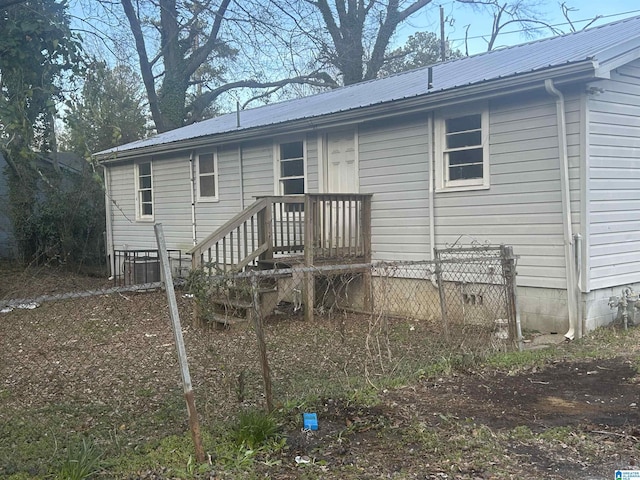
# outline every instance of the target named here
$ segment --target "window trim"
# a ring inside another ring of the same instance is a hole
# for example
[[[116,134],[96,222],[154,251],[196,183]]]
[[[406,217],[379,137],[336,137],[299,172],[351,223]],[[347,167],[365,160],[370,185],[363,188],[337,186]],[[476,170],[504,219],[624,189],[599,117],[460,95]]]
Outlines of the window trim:
[[[197,152],[195,157],[196,200],[197,202],[210,203],[219,202],[219,180],[218,157],[217,148],[212,150],[208,150]],[[214,175],[214,182],[215,196],[201,196],[200,180],[201,176],[200,171],[200,155],[207,155],[209,154],[213,154],[214,170],[213,174],[207,173],[202,175],[208,175],[206,176]]]
[[[144,160],[136,161],[134,165],[135,198],[135,203],[136,221],[145,222],[149,222],[154,221],[155,211],[155,199],[153,175],[153,163],[152,159],[146,159]],[[150,171],[149,175],[151,182],[151,187],[147,190],[151,190],[151,202],[152,214],[150,215],[143,214],[141,192],[148,189],[142,189],[140,186],[140,166],[148,163]]]
[[[307,143],[305,138],[295,137],[291,138],[280,138],[274,140],[273,154],[274,158],[274,194],[277,196],[285,196],[282,186],[281,165],[280,150],[282,144],[301,142],[302,146],[303,173],[302,177],[284,177],[287,178],[302,178],[304,183],[304,194],[308,193],[308,179],[307,156]]]
[[[435,163],[436,191],[460,191],[490,189],[490,183],[489,136],[489,112],[487,104],[461,109],[450,110],[436,114],[435,123]],[[448,180],[449,167],[446,155],[448,151],[446,147],[446,120],[475,114],[480,114],[481,118],[481,144],[483,156],[483,177],[475,179],[453,180]]]

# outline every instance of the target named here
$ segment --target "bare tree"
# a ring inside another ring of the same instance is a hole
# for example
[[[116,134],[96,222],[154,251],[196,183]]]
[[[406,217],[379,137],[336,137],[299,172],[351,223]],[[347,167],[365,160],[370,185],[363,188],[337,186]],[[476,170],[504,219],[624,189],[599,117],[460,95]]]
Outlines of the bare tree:
[[[432,3],[432,0],[402,1],[398,0],[305,0],[301,2],[293,0],[271,0],[275,5],[288,16],[315,46],[316,54],[320,63],[334,69],[341,78],[344,86],[376,78],[386,61],[386,53],[392,38],[398,27],[412,16]]]
[[[543,13],[539,10],[541,2],[534,0],[457,0],[458,2],[472,6],[482,13],[491,15],[493,19],[491,32],[487,40],[487,51],[493,50],[499,35],[504,32],[505,27],[516,26],[526,38],[534,38],[540,35],[540,31],[545,30],[555,34],[563,33],[545,20]]]
[[[234,89],[247,88],[253,89],[276,88],[290,84],[300,83],[324,86],[336,86],[327,75],[317,71],[273,80],[266,78],[243,78],[227,81],[224,74],[237,57],[238,51],[233,45],[233,35],[252,30],[259,20],[246,6],[246,2],[234,3],[230,0],[203,0],[183,3],[176,0],[140,1],[120,0],[135,42],[141,74],[148,99],[150,109],[157,131],[162,132],[202,119],[221,95]],[[248,60],[243,57],[238,60],[243,63]]]
[[[562,12],[563,16],[567,22],[569,26],[571,32],[576,32],[579,30],[585,30],[595,22],[603,16],[598,15],[591,19],[580,29],[576,28],[575,23],[570,17],[571,13],[578,11],[578,9],[573,7],[569,7],[565,2],[561,2],[560,5]]]

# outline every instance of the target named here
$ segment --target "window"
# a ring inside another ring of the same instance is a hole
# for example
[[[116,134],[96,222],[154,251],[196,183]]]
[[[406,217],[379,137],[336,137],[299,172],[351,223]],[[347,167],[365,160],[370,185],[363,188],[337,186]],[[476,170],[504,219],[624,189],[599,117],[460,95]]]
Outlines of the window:
[[[198,200],[201,201],[218,201],[218,186],[217,163],[217,155],[214,153],[200,153],[197,158],[197,166],[196,164],[198,182],[197,186]]]
[[[135,175],[136,179],[136,216],[138,220],[153,220],[154,209],[153,204],[153,193],[152,170],[151,162],[136,163]]]
[[[466,189],[489,188],[488,133],[488,114],[486,110],[482,112],[473,112],[460,115],[440,118],[437,125],[439,129],[436,141],[438,143],[439,161],[437,167],[437,181],[439,189]]]
[[[279,195],[285,195],[305,194],[305,187],[304,148],[304,141],[293,142],[283,143],[279,144],[278,169]]]

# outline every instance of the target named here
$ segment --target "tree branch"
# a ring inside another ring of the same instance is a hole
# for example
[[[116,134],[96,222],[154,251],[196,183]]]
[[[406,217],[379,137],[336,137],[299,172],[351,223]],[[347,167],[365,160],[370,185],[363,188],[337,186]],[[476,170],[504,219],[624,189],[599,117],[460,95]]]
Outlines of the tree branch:
[[[191,114],[188,124],[202,120],[202,114],[206,108],[216,100],[219,96],[228,91],[239,88],[267,88],[282,87],[291,84],[304,84],[316,86],[334,88],[338,86],[328,75],[322,72],[320,72],[310,75],[296,77],[269,82],[260,82],[256,80],[244,80],[228,83],[203,94],[192,102],[188,109]]]
[[[145,42],[140,23],[132,5],[131,0],[120,0],[130,25],[131,30],[135,40],[136,48],[139,58],[139,62],[141,69],[141,73],[147,94],[150,110],[158,131],[164,131],[164,126],[163,117],[159,105],[158,97],[155,88],[154,78],[151,65],[148,59]]]

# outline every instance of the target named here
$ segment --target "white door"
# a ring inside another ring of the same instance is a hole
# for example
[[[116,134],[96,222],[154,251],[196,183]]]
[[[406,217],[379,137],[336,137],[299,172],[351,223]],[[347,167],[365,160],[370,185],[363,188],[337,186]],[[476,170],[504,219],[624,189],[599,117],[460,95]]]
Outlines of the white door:
[[[355,144],[355,135],[353,130],[347,130],[327,133],[325,138],[326,166],[326,172],[325,193],[359,193],[359,182],[357,160]],[[355,248],[358,236],[357,217],[357,202],[352,199],[336,199],[323,206],[322,218],[325,244],[329,251],[330,255],[339,255],[346,253]]]
[[[347,130],[345,131],[331,132],[326,135],[326,145],[327,179],[325,193],[357,193],[359,189],[355,144],[353,130]]]

